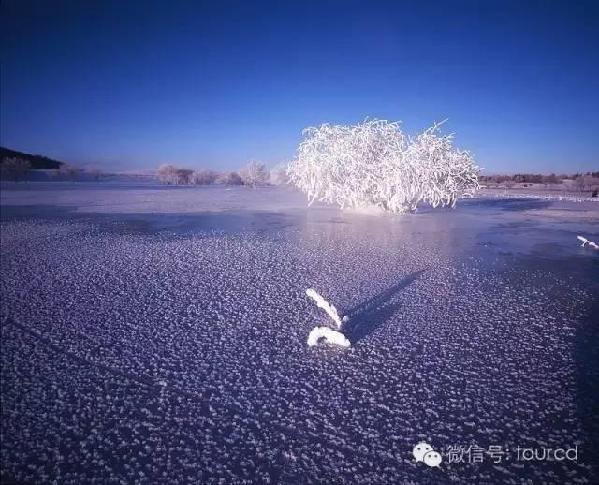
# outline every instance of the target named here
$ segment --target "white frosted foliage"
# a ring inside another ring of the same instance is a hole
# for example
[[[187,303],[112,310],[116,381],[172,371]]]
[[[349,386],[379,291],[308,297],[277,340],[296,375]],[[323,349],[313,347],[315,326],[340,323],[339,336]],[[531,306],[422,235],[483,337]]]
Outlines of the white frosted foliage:
[[[458,198],[473,195],[478,188],[478,168],[469,152],[456,149],[453,145],[453,135],[439,135],[440,124],[436,124],[415,137],[409,137],[402,132],[399,123],[373,119],[354,125],[338,125],[324,124],[318,127],[310,127],[303,131],[304,139],[299,145],[297,158],[289,164],[288,171],[291,182],[308,196],[310,204],[317,200],[336,204],[343,208],[362,208],[374,206],[387,211],[396,212],[414,211],[420,201],[434,206],[454,206]]]

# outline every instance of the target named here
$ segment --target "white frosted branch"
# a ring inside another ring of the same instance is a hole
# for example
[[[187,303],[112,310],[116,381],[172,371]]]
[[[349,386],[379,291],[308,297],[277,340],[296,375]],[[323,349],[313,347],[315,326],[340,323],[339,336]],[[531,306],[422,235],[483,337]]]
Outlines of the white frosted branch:
[[[584,247],[588,245],[588,246],[593,248],[594,249],[599,249],[599,245],[594,242],[587,239],[579,235],[578,234],[577,239],[582,242],[581,246]]]
[[[335,323],[337,327],[337,329],[341,329],[342,324],[342,320],[337,311],[336,307],[328,302],[319,294],[314,290],[314,289],[310,288],[306,290],[306,295],[312,299],[313,299],[317,306],[325,311]]]
[[[347,348],[351,345],[349,340],[339,331],[333,330],[327,327],[315,327],[309,334],[307,342],[308,346],[317,346],[319,342],[322,338],[327,343]]]

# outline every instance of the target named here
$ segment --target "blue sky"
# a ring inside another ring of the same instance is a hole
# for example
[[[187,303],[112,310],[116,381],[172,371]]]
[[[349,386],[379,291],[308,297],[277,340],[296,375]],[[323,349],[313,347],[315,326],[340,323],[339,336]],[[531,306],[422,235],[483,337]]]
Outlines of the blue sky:
[[[327,122],[340,123],[356,122],[367,116],[402,121],[406,132],[413,134],[436,121],[449,118],[445,131],[455,132],[457,146],[471,150],[487,173],[534,171],[572,172],[599,168],[599,1],[391,1],[209,1],[1,1],[1,68],[0,141],[3,146],[106,169],[152,168],[167,161],[190,167],[235,168],[254,158],[272,164],[293,158],[303,127]]]

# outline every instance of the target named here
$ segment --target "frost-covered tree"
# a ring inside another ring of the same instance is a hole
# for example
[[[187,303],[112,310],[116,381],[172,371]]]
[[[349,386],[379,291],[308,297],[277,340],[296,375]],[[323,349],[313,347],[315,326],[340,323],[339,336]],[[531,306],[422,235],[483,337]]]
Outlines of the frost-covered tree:
[[[158,179],[161,183],[170,184],[177,184],[177,168],[170,164],[162,164],[158,169],[156,174]]]
[[[270,184],[275,185],[284,185],[289,183],[289,177],[287,173],[287,164],[279,164],[271,169],[269,179]]]
[[[219,175],[216,180],[216,184],[229,185],[243,185],[243,181],[240,175],[237,172],[234,171],[230,172],[224,172]]]
[[[376,206],[388,211],[399,212],[414,211],[420,201],[434,206],[454,206],[458,198],[472,195],[478,187],[478,169],[470,153],[454,148],[452,135],[439,135],[439,124],[434,125],[415,137],[406,136],[401,129],[399,123],[373,119],[349,126],[325,124],[303,130],[304,138],[299,147],[297,158],[289,164],[288,172],[291,182],[308,195],[310,203],[316,200],[337,204],[342,207],[365,207]]]
[[[191,182],[194,171],[190,169],[181,168],[177,170],[178,182],[180,184],[190,184]]]
[[[216,171],[208,169],[203,169],[194,171],[191,178],[191,182],[196,185],[210,185],[214,183],[218,177],[219,174]]]
[[[159,167],[157,174],[158,179],[161,183],[177,185],[183,185],[188,184],[192,181],[193,170],[190,169],[178,168],[170,164],[164,164]]]
[[[240,171],[240,175],[243,181],[244,185],[246,185],[254,187],[260,185],[264,185],[268,183],[269,173],[265,165],[262,163],[251,161]]]

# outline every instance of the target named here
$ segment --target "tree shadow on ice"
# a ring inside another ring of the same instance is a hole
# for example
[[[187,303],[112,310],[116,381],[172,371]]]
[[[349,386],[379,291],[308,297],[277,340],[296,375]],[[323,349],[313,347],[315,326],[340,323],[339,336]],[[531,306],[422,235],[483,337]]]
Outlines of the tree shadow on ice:
[[[418,279],[426,270],[420,270],[410,274],[392,286],[372,297],[360,303],[347,311],[347,315],[350,319],[344,326],[343,332],[352,344],[368,336],[390,319],[402,304],[393,301],[397,294]]]

